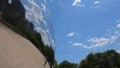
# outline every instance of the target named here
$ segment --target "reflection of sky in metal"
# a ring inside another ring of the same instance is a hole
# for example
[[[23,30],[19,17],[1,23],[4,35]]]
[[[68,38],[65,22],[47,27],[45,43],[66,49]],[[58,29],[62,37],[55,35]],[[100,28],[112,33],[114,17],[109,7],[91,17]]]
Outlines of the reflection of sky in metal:
[[[50,20],[49,17],[49,12],[47,6],[46,0],[21,0],[21,1],[23,4],[26,11],[26,15],[25,16],[28,21],[32,22],[34,26],[34,30],[35,30],[41,34],[42,38],[43,42],[44,40],[45,45],[50,45],[50,46],[54,45],[53,33]]]

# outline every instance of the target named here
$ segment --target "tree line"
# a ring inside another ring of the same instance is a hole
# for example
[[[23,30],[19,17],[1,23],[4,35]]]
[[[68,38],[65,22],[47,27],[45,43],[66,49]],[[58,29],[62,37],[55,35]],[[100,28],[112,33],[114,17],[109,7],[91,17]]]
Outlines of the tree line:
[[[120,54],[114,50],[108,50],[102,53],[94,53],[96,54],[92,53],[89,53],[86,58],[82,60],[79,64],[72,63],[67,61],[63,61],[63,62],[59,64],[55,61],[54,68],[120,68]]]

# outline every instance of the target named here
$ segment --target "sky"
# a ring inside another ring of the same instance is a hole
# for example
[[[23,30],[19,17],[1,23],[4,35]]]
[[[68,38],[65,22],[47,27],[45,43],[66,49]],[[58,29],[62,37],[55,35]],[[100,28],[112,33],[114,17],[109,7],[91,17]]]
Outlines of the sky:
[[[56,59],[58,63],[60,63],[65,60],[76,63],[80,63],[81,60],[85,58],[88,54],[92,52],[95,53],[99,52],[103,52],[110,49],[115,49],[119,54],[120,52],[120,8],[119,10],[120,4],[120,0],[21,0],[26,10],[26,19],[33,23],[34,27],[34,29],[40,33],[44,42],[44,43],[52,45],[55,44],[55,46],[53,46],[55,53],[55,59]],[[47,42],[49,41],[53,43],[51,43]],[[54,34],[54,38],[53,36]]]
[[[58,62],[59,63],[60,63],[65,60],[76,63],[80,63],[81,60],[85,58],[88,54],[92,52],[94,53],[99,52],[103,52],[110,49],[114,49],[118,52],[120,52],[120,8],[119,10],[120,4],[120,0],[51,0],[48,4],[49,9],[52,22],[54,30],[55,40],[55,57]]]

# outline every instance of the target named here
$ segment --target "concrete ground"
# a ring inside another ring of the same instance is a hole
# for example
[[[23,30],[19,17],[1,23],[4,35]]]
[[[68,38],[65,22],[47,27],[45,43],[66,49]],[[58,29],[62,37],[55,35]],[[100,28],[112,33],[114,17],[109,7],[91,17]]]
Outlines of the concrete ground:
[[[46,59],[44,57],[37,49],[32,43],[25,38],[17,34],[13,31],[7,27],[3,25],[0,22],[0,68],[50,68],[48,63],[46,64],[45,65]]]

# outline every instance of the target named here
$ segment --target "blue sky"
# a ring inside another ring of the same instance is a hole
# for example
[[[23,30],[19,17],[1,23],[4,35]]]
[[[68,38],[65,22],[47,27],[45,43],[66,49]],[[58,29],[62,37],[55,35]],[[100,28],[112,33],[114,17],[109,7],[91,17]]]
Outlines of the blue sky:
[[[55,47],[53,46],[53,47],[55,50],[55,59],[60,63],[65,60],[67,60],[71,62],[78,63],[83,59],[90,53],[93,52],[93,53],[106,51],[106,50],[110,49],[114,49],[118,52],[120,53],[120,8],[119,10],[120,4],[120,0],[22,0],[22,2],[26,10],[26,19],[33,23],[35,27],[34,29],[38,31],[42,36],[42,38],[45,44],[48,45],[53,45],[54,43],[55,42]],[[54,33],[53,34],[52,27],[53,25],[54,31]],[[53,35],[55,36],[55,40],[54,39]],[[52,26],[51,25],[52,22]]]
[[[119,10],[120,4],[120,0],[51,0],[48,4],[49,9],[53,25],[54,29],[56,45],[55,48],[55,55],[56,59],[60,64],[63,60],[67,60],[71,62],[78,63],[84,58],[91,52],[95,53],[97,52],[101,52],[105,51],[109,49],[114,49],[118,52],[120,52],[120,8]]]

